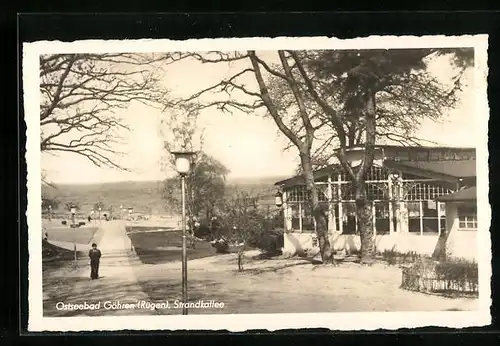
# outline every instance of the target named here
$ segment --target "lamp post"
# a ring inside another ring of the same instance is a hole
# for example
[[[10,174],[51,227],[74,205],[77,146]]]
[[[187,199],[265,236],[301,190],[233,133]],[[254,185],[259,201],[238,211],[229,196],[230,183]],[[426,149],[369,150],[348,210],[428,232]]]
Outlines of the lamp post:
[[[278,190],[275,195],[275,205],[280,209],[283,204],[283,196],[282,192]]]
[[[182,288],[183,306],[183,310],[182,314],[187,316],[188,312],[186,306],[188,301],[187,288],[187,251],[186,228],[185,182],[185,176],[189,173],[191,166],[191,160],[194,153],[186,151],[178,152],[171,152],[174,156],[176,170],[181,177],[181,189],[182,211]]]
[[[72,205],[70,209],[70,211],[72,215],[72,225],[73,231],[74,237],[73,235],[74,251],[74,258],[75,264],[77,260],[76,241],[76,233],[75,235],[76,229],[76,224],[75,220],[76,210],[76,206],[74,205]]]
[[[50,204],[48,207],[49,217],[49,221],[51,221],[52,217],[52,207]]]
[[[101,217],[101,210],[102,210],[101,206],[98,207],[99,215],[99,224],[103,223],[102,222]]]

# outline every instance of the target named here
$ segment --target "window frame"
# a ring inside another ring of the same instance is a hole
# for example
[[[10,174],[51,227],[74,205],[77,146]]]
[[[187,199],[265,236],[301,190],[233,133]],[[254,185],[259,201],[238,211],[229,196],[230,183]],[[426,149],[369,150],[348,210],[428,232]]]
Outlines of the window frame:
[[[458,230],[463,231],[477,231],[478,229],[477,206],[457,206],[458,222]]]

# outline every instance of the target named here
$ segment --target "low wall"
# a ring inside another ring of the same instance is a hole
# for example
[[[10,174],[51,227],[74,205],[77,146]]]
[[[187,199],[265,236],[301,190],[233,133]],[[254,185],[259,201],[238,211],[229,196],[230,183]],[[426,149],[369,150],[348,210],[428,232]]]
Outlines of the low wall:
[[[284,256],[302,255],[308,250],[313,249],[313,239],[314,233],[299,233],[293,232],[291,233],[284,233],[284,240],[282,252]]]
[[[375,237],[376,250],[381,253],[388,249],[402,253],[414,252],[424,255],[432,255],[436,247],[438,240],[438,234],[424,234],[424,235],[408,233],[396,233],[389,235],[379,235]],[[451,256],[472,260],[476,258],[477,249],[476,242],[476,232],[470,231],[457,231],[451,233],[448,239],[448,251]],[[284,241],[283,254],[289,256],[297,254],[300,255],[313,248],[313,243],[314,233],[305,233],[292,232],[284,234]],[[347,253],[360,250],[360,239],[359,235],[346,235],[338,233],[330,234],[330,242],[332,247],[336,250],[341,250],[345,249]]]

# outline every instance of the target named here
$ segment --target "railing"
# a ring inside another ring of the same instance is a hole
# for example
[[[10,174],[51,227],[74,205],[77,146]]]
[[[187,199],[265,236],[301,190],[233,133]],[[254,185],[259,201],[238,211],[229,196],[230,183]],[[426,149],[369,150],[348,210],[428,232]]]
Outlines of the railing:
[[[444,279],[433,277],[426,277],[418,274],[410,273],[410,268],[404,268],[402,272],[402,279],[401,288],[413,291],[435,293],[453,293],[478,294],[478,285],[476,280],[467,280],[463,279],[459,280]]]

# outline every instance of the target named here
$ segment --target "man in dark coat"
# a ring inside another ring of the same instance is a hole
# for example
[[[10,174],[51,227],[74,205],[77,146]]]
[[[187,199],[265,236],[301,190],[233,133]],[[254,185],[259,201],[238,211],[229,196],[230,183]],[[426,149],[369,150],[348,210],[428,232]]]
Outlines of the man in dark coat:
[[[91,279],[98,279],[99,277],[98,273],[99,269],[99,264],[101,256],[101,252],[97,247],[96,243],[92,243],[92,248],[89,252],[90,263],[91,269]]]

